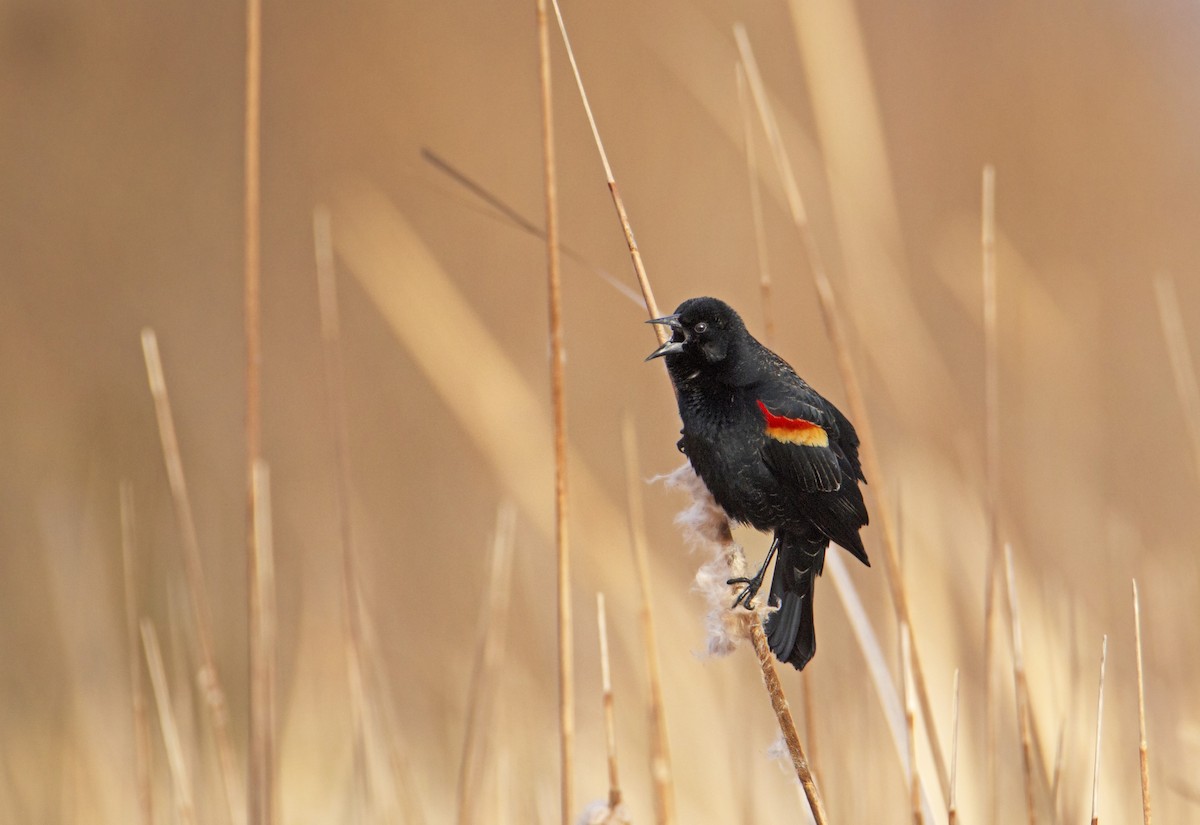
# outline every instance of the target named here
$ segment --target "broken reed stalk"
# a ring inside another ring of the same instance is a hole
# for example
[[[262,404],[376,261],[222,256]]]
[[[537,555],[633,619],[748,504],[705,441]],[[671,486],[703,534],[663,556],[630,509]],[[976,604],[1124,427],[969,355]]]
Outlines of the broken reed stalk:
[[[1144,673],[1139,594],[1136,578],[1132,581],[1135,634],[1139,719],[1139,748],[1140,778],[1144,825],[1150,825],[1152,820],[1149,775],[1148,752],[1145,711]]]
[[[1097,709],[1096,736],[1091,807],[1091,825],[1098,825],[1098,802],[1100,763],[1101,741],[1102,718],[1107,650],[1107,634],[1105,634],[1102,642]]]
[[[475,653],[467,699],[467,716],[458,777],[457,802],[457,823],[465,825],[476,821],[482,808],[480,801],[485,780],[486,766],[490,764],[489,749],[494,739],[492,725],[499,690],[501,666],[505,656],[513,563],[516,508],[510,501],[498,507],[495,530],[489,555],[488,576]]]
[[[150,825],[153,821],[152,766],[151,761],[152,749],[150,727],[147,713],[139,637],[135,567],[137,553],[133,490],[132,483],[123,479],[119,488],[122,557],[123,561],[126,629],[129,656],[135,760],[135,777],[137,804],[141,825]]]
[[[775,669],[760,617],[752,611],[749,627],[751,639],[759,659],[764,681],[799,778],[803,786],[819,825],[825,825],[824,810],[808,767],[790,711]],[[566,51],[573,70],[577,85],[606,174],[608,185],[620,220],[649,315],[652,319],[660,315],[637,245],[591,110],[557,0],[552,0]],[[656,336],[661,344],[667,340],[668,334],[663,325],[655,325]]]
[[[947,806],[948,825],[957,825],[957,775],[960,705],[960,671],[956,668],[954,676],[954,695],[952,717],[952,741],[950,771],[950,785]]]
[[[195,825],[194,791],[185,758],[177,721],[172,706],[160,648],[153,624],[146,617],[140,621],[140,630],[148,669],[156,703],[164,746],[172,779],[178,819],[184,825]]]
[[[257,802],[253,812],[263,824],[272,822],[277,808],[275,782],[277,663],[277,630],[272,522],[270,499],[270,476],[267,464],[260,457],[252,467],[251,496],[253,503],[253,548],[250,586],[253,591],[250,633],[250,696],[252,712],[250,719],[253,754],[259,761],[252,796]]]
[[[651,724],[651,774],[654,791],[656,825],[673,825],[675,818],[675,804],[673,780],[662,686],[661,666],[654,620],[652,594],[644,528],[644,514],[633,418],[626,413],[622,430],[625,464],[630,536],[639,588],[640,606],[639,610],[644,642],[650,694],[649,709]]]
[[[573,50],[565,26],[558,0],[551,0],[562,38],[578,89],[605,172],[607,184],[628,246],[638,282],[648,314],[651,319],[660,317],[660,313],[623,203],[586,94]],[[665,326],[655,325],[654,329],[660,343],[665,343],[669,335]],[[538,0],[540,5],[545,0]]]
[[[200,659],[200,667],[197,679],[211,718],[225,796],[231,824],[242,821],[241,810],[242,793],[238,776],[237,762],[230,737],[228,705],[216,663],[212,629],[212,615],[207,595],[195,522],[184,474],[181,456],[156,336],[152,329],[146,327],[141,334],[142,345],[170,489],[183,543],[183,557],[186,582],[196,630]]]
[[[755,104],[772,150],[787,198],[794,223],[803,245],[819,300],[823,320],[834,350],[851,417],[861,438],[860,453],[865,474],[880,488],[887,489],[878,455],[865,399],[850,350],[849,339],[843,327],[841,311],[809,223],[803,201],[755,60],[745,29],[739,25],[735,27],[735,35]],[[890,509],[880,496],[876,506],[883,533],[886,577],[897,619],[912,626],[905,586],[900,571],[897,533]],[[933,756],[943,797],[948,789],[948,772],[938,736],[918,647],[914,643],[912,653],[914,682],[930,750]]]
[[[911,815],[914,825],[922,825],[923,819],[921,807],[920,783],[917,762],[917,754],[915,730],[915,707],[913,703],[913,692],[911,660],[911,639],[910,630],[907,624],[900,624],[901,662],[903,672],[904,701],[908,748],[907,757],[908,757]]]
[[[362,661],[362,631],[359,619],[360,589],[352,517],[351,471],[344,374],[341,346],[335,259],[333,251],[331,217],[328,207],[316,206],[313,214],[314,248],[326,399],[336,468],[335,501],[339,531],[343,597],[342,601],[344,645],[346,659],[355,766],[354,774],[361,805],[365,806],[370,792],[368,757],[365,728],[365,684]]]
[[[1031,740],[1029,699],[1023,653],[1023,644],[1013,569],[1011,545],[1005,544],[1004,554],[1007,589],[1011,620],[1011,641],[1013,652],[1013,673],[1021,747],[1025,797],[1028,822],[1033,825],[1037,822],[1033,769],[1033,752]]]
[[[1162,327],[1171,365],[1177,394],[1183,414],[1193,453],[1195,471],[1200,475],[1200,386],[1197,382],[1195,365],[1189,346],[1173,280],[1163,274],[1155,279],[1156,295]]]
[[[546,0],[537,0],[537,24],[546,218],[545,222],[549,303],[549,331],[551,354],[551,389],[554,429],[556,536],[558,580],[558,612],[561,786],[561,809],[563,825],[570,825],[574,816],[573,801],[574,717],[575,713],[570,564],[567,524],[567,451],[564,388],[565,357],[564,353],[555,147],[554,142],[548,15]]]
[[[622,802],[622,795],[620,787],[616,743],[614,696],[612,685],[604,593],[597,592],[597,615],[602,685],[602,697],[609,782],[609,792],[608,803],[609,809],[615,811]]]
[[[990,811],[995,811],[996,799],[997,766],[995,757],[998,720],[998,710],[996,706],[993,664],[997,616],[996,595],[999,586],[997,572],[1001,557],[999,522],[999,479],[1000,465],[999,410],[999,380],[996,295],[995,216],[995,169],[989,164],[983,167],[981,205],[982,309],[984,338],[985,413],[985,509],[988,527],[988,541],[985,577],[984,632],[983,642],[987,769]]]

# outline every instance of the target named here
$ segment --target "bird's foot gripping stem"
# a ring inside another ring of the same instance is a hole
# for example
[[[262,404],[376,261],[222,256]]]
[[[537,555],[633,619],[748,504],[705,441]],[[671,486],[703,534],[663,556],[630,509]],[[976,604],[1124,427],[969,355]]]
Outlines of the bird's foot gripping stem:
[[[740,605],[749,610],[753,609],[752,603],[763,583],[767,569],[778,548],[778,538],[772,544],[762,564],[755,575],[751,577],[735,577],[727,580],[727,585],[744,584],[745,586],[737,595],[730,609],[735,609]]]

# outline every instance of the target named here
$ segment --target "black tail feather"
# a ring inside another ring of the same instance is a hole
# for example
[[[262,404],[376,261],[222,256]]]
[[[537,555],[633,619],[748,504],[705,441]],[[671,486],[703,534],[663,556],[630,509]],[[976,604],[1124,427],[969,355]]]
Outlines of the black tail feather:
[[[821,572],[829,539],[816,535],[787,533],[779,536],[780,545],[771,587],[771,604],[779,608],[767,618],[766,629],[769,646],[777,658],[792,665],[801,671],[815,655],[816,647],[813,601],[815,579]]]

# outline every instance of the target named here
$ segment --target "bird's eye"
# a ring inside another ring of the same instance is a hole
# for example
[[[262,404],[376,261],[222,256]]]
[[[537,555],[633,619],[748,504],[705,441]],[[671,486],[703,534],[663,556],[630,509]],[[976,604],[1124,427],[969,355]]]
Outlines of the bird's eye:
[[[694,325],[693,329],[696,334],[702,334],[706,332],[708,328],[708,323],[701,321]]]

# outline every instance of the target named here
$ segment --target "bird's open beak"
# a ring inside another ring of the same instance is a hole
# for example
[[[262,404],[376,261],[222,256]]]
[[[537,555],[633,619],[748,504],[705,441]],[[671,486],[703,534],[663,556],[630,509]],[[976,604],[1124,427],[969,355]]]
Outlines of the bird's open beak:
[[[686,332],[680,322],[679,315],[675,314],[647,321],[647,323],[671,327],[673,334],[672,338],[663,344],[645,359],[647,361],[670,354],[681,352],[687,339]]]

